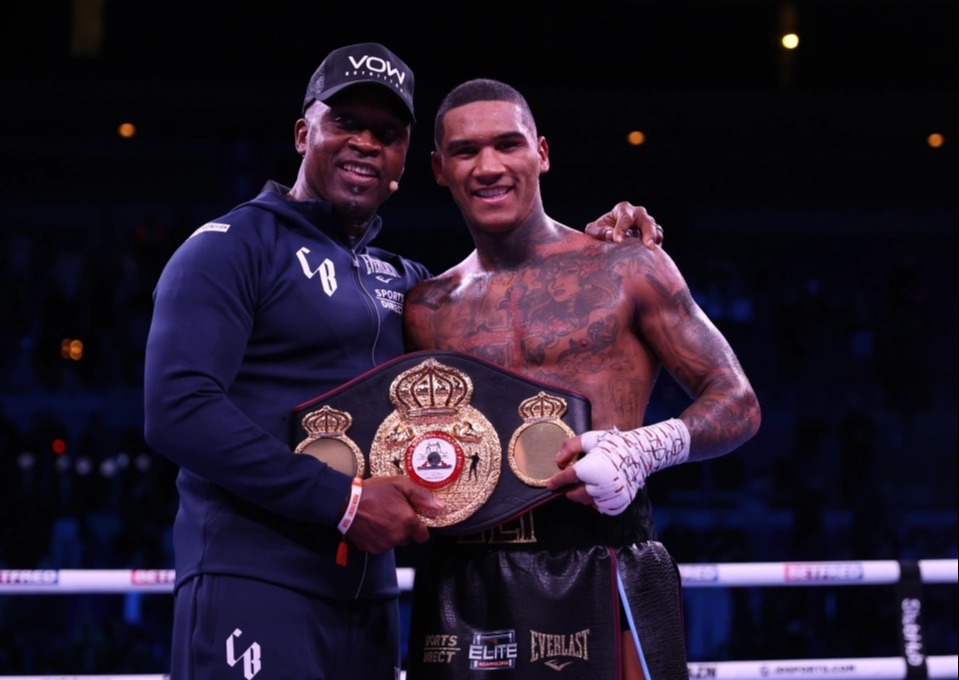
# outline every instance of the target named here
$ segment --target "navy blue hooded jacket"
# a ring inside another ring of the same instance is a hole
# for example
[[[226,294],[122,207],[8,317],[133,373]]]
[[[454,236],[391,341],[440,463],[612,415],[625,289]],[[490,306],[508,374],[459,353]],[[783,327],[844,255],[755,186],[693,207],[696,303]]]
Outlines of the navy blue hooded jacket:
[[[350,548],[346,568],[334,563],[340,535],[336,528],[352,480],[309,455],[294,454],[288,437],[291,409],[403,353],[402,315],[405,292],[430,274],[423,265],[368,245],[383,225],[377,216],[354,246],[334,224],[330,205],[322,201],[289,201],[286,188],[270,181],[258,196],[197,229],[170,258],[154,290],[154,312],[147,345],[145,373],[145,435],[149,445],[181,467],[177,481],[180,503],[173,530],[177,584],[202,573],[241,575],[328,597],[348,598],[398,595],[393,551],[373,556]]]

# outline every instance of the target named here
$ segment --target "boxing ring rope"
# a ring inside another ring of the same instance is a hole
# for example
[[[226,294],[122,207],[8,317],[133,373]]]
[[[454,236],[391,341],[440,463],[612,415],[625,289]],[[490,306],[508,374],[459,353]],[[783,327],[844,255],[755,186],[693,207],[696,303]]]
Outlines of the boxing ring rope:
[[[684,588],[729,587],[899,585],[914,586],[901,601],[903,656],[894,657],[701,662],[689,662],[690,678],[707,678],[717,680],[766,680],[779,677],[878,680],[951,680],[959,678],[959,655],[925,656],[920,621],[921,599],[916,588],[921,584],[959,584],[959,559],[934,559],[912,561],[886,560],[679,564]],[[0,569],[0,595],[171,593],[175,576],[174,570],[130,569],[93,570]],[[169,675],[76,675],[0,676],[0,680],[169,680]],[[412,590],[413,568],[398,568],[397,574],[401,591]]]

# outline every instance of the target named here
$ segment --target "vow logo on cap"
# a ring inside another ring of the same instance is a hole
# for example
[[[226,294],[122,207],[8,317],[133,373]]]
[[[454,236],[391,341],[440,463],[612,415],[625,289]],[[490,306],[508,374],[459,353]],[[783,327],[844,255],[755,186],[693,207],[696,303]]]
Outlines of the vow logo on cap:
[[[389,77],[394,77],[402,84],[407,74],[400,69],[395,67],[389,62],[376,56],[365,55],[358,60],[351,56],[348,57],[354,68],[358,70],[365,68],[371,72],[385,74]]]

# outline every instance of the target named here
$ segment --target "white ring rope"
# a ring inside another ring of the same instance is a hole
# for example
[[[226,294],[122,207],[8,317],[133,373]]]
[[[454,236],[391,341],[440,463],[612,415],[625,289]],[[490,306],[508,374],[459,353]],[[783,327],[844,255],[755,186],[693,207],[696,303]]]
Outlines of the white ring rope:
[[[901,680],[906,677],[906,661],[900,657],[877,657],[872,658],[818,659],[759,661],[738,661],[689,664],[690,679],[731,680],[767,680],[771,678],[815,678],[823,680]],[[161,674],[142,675],[54,675],[32,676],[0,676],[0,680],[170,680],[170,676]],[[959,676],[959,656],[928,656],[926,660],[929,680],[949,680]]]
[[[900,580],[900,562],[893,560],[871,561],[834,561],[695,564],[679,564],[683,587],[742,587],[894,584]],[[0,569],[0,594],[70,594],[83,593],[172,592],[175,574],[172,569],[114,569],[106,570],[38,569],[28,570]],[[959,560],[953,559],[918,560],[922,581],[927,584],[959,582]],[[401,591],[412,590],[413,568],[398,568],[397,575]]]
[[[684,588],[711,587],[830,586],[896,584],[902,576],[901,562],[894,560],[836,561],[688,564],[679,565]],[[690,679],[707,678],[711,680],[769,680],[773,678],[814,678],[826,680],[905,680],[910,674],[906,657],[878,657],[872,658],[808,659],[753,661],[689,662]],[[0,595],[106,593],[171,593],[175,577],[175,570],[127,569],[96,570],[44,569],[22,570],[0,568]],[[959,560],[955,559],[917,560],[921,581],[925,584],[959,583]],[[959,680],[959,655],[924,656],[928,680]],[[0,676],[0,680],[169,680],[169,675],[78,675]],[[398,568],[397,575],[401,591],[411,591],[413,582],[413,568]]]

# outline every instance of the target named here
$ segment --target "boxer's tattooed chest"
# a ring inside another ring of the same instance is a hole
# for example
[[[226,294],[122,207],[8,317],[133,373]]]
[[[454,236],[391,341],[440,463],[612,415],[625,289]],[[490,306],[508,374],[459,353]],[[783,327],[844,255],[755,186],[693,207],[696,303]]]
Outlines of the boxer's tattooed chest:
[[[594,355],[612,346],[623,324],[620,275],[609,269],[604,258],[586,258],[578,254],[550,257],[519,272],[499,273],[476,278],[463,288],[451,312],[457,321],[454,343],[462,350],[480,354],[492,360],[528,366],[562,362],[583,355]]]

